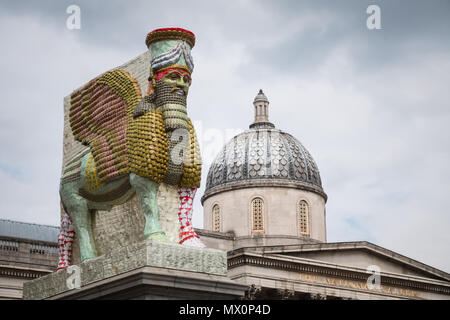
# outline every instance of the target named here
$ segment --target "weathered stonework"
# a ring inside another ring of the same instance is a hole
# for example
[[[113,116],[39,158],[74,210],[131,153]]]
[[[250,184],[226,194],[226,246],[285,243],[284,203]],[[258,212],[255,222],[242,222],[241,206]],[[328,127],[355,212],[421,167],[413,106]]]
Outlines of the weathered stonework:
[[[220,250],[199,248],[184,246],[176,244],[153,241],[149,240],[118,248],[113,250],[107,254],[84,262],[78,265],[80,269],[80,279],[81,289],[86,286],[96,283],[103,280],[141,268],[148,267],[153,267],[169,269],[176,271],[185,271],[205,275],[215,275],[232,284],[226,277],[227,271],[227,260],[226,253]],[[23,293],[24,299],[35,300],[45,299],[77,289],[68,289],[67,281],[74,278],[73,266],[71,269],[63,269],[37,279],[25,283]]]
[[[46,275],[54,271],[57,265],[58,253],[56,243],[52,243],[39,240],[24,239],[7,237],[0,232],[0,300],[18,299],[22,299],[22,291],[24,282]],[[37,225],[22,223],[8,223],[12,229],[16,224],[27,225],[34,227]],[[0,224],[5,223],[5,220],[0,220]],[[52,227],[45,226],[46,230]]]

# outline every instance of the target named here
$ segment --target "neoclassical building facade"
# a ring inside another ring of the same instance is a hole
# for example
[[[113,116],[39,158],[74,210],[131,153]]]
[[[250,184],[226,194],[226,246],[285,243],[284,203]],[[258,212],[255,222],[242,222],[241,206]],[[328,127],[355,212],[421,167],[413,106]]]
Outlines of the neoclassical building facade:
[[[49,274],[55,270],[57,266],[58,251],[57,242],[59,227],[43,225],[0,219],[0,300],[18,300],[22,299],[22,292],[24,282]]]
[[[269,101],[261,89],[253,101],[255,118],[249,129],[233,137],[221,150],[210,167],[202,200],[204,211],[204,230],[198,230],[207,246],[228,251],[229,278],[249,286],[248,299],[450,299],[450,274],[365,241],[328,243],[326,235],[326,206],[327,196],[323,189],[318,167],[308,150],[293,136],[276,128],[269,120]]]

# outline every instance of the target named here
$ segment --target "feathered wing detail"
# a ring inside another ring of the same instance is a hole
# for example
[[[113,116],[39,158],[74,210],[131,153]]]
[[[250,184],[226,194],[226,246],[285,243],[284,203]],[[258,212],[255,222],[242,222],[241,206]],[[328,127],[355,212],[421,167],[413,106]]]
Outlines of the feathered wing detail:
[[[168,168],[169,150],[164,124],[163,113],[159,110],[152,110],[134,119],[132,113],[129,114],[129,123],[127,135],[127,142],[129,153],[129,163],[130,171],[140,176],[149,178],[157,183],[161,183]]]
[[[130,74],[123,70],[117,69],[105,73],[94,79],[71,95],[71,104],[69,118],[72,131],[75,139],[90,147],[94,162],[91,166],[98,180],[94,187],[96,188],[121,175],[133,172],[141,176],[149,178],[156,182],[161,183],[168,168],[169,149],[164,124],[162,112],[158,110],[152,110],[134,119],[133,112],[142,96],[138,83]],[[201,175],[201,159],[199,145],[191,122],[188,118],[189,141],[180,187],[199,187]]]
[[[129,168],[127,146],[127,125],[132,117],[133,109],[142,97],[138,83],[128,72],[118,69],[107,72],[92,80],[83,87],[72,94],[69,118],[72,132],[76,140],[89,145],[95,161],[95,165],[99,182],[102,184],[120,175],[129,173]]]
[[[163,182],[166,173],[168,169],[169,155],[169,145],[165,130],[163,116],[161,110],[153,110],[129,122],[127,143],[128,143],[130,171],[159,183]],[[179,184],[182,187],[199,187],[201,176],[201,158],[199,145],[190,119],[188,119],[188,125],[189,139],[186,148],[185,160],[181,180]]]

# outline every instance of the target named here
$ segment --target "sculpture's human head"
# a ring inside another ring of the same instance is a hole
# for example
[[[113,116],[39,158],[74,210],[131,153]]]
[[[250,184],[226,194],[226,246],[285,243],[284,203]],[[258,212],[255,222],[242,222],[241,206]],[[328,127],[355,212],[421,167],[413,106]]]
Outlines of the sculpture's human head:
[[[173,91],[177,94],[187,96],[191,82],[191,75],[190,71],[179,67],[171,68],[164,71],[158,73],[155,78],[156,81],[162,79],[163,83],[173,87]],[[181,90],[179,91],[175,89]]]
[[[149,81],[149,92],[154,96],[153,100],[157,108],[161,108],[165,121],[166,129],[171,130],[178,128],[187,128],[187,115],[186,100],[191,82],[191,75],[194,67],[191,55],[191,50],[195,43],[195,37],[193,33],[187,30],[179,28],[166,28],[154,30],[147,35],[146,42],[151,54],[151,69]]]

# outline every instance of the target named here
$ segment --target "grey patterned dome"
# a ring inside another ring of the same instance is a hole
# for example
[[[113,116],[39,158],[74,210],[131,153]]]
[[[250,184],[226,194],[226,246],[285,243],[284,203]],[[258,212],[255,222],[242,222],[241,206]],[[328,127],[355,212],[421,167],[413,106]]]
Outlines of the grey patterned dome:
[[[241,180],[256,179],[280,179],[305,182],[321,188],[321,181],[318,168],[311,155],[298,140],[289,134],[277,129],[250,129],[236,136],[229,142],[224,147],[215,159],[210,168],[207,179],[206,186],[206,190],[223,184]]]
[[[254,101],[255,109],[255,122],[250,125],[249,129],[231,139],[218,154],[210,167],[207,178],[205,192],[202,201],[213,194],[227,190],[260,186],[275,186],[299,188],[317,193],[327,199],[326,195],[323,191],[318,167],[310,154],[300,142],[291,135],[275,128],[273,124],[268,121],[268,101],[261,89]],[[261,100],[267,105],[267,109],[261,106]]]

